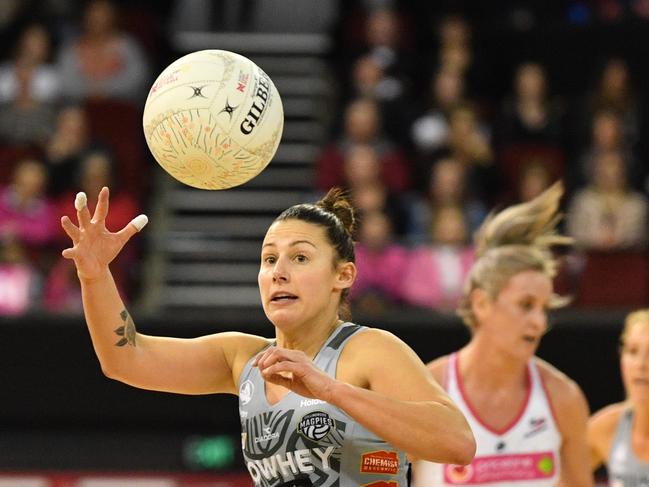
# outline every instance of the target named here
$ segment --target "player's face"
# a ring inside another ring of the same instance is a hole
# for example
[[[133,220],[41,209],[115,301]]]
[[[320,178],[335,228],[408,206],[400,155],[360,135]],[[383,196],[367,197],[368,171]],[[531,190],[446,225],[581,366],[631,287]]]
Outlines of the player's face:
[[[649,322],[638,322],[630,327],[625,337],[621,352],[621,369],[623,381],[627,392],[632,402],[649,405]]]
[[[490,300],[485,307],[484,317],[478,328],[478,332],[490,333],[501,351],[524,358],[528,358],[535,353],[542,337],[547,330],[547,309],[551,299],[553,291],[552,280],[543,272],[531,270],[521,272],[511,277],[494,300]]]
[[[331,313],[336,313],[342,289],[349,286],[341,284],[340,274],[335,266],[335,250],[328,240],[323,227],[295,219],[290,219],[274,223],[269,229],[262,245],[261,261],[258,279],[263,308],[266,314],[276,327],[285,329],[304,323],[316,323],[321,320],[332,321]]]

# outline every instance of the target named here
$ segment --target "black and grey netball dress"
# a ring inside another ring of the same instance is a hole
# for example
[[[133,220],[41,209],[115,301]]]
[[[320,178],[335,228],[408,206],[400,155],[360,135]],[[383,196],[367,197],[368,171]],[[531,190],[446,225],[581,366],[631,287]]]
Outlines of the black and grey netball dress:
[[[609,453],[607,467],[609,478],[609,485],[612,487],[649,487],[649,463],[638,459],[633,451],[631,438],[632,432],[633,410],[629,408],[624,411],[620,418],[617,428]]]
[[[361,486],[372,487],[406,487],[407,466],[404,452],[399,451],[366,429],[341,410],[321,400],[305,398],[291,391],[274,405],[268,403],[265,392],[265,383],[256,367],[252,367],[253,358],[246,365],[242,372],[239,385],[239,405],[242,428],[242,445],[245,462],[256,486],[273,487],[305,487],[310,486],[333,487]],[[365,327],[346,322],[337,328],[314,358],[314,364],[329,375],[335,376],[337,363],[343,349],[350,337]]]

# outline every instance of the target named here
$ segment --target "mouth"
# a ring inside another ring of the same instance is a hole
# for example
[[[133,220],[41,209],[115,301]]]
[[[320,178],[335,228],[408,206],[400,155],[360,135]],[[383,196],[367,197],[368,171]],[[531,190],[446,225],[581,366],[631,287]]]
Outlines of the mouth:
[[[525,335],[522,337],[525,342],[532,344],[536,344],[538,341],[538,337],[531,335]]]
[[[645,378],[637,378],[633,379],[633,385],[649,386],[649,379]]]
[[[292,302],[298,299],[298,297],[290,293],[282,292],[278,292],[280,293],[275,293],[271,295],[270,302],[277,303]]]

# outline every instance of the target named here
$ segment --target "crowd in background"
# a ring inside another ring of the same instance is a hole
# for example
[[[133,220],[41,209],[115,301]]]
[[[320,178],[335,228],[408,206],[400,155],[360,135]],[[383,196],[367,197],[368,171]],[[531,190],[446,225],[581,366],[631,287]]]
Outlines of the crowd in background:
[[[323,192],[332,185],[346,186],[361,214],[357,248],[358,280],[351,295],[357,308],[374,311],[403,304],[445,310],[454,310],[473,259],[472,236],[491,209],[532,199],[559,178],[566,184],[564,231],[574,239],[575,247],[565,250],[557,290],[574,296],[574,305],[642,305],[647,303],[647,242],[649,234],[649,164],[641,142],[646,130],[646,99],[637,76],[622,52],[603,52],[595,75],[576,92],[560,92],[553,86],[547,59],[560,58],[560,53],[545,53],[545,57],[521,54],[511,68],[507,84],[488,91],[482,85],[498,69],[498,52],[477,54],[474,23],[479,25],[483,39],[487,20],[473,22],[458,12],[438,12],[422,21],[412,17],[418,11],[378,6],[347,17],[348,23],[343,25],[341,50],[348,54],[341,74],[341,119],[332,140],[317,162],[316,186]],[[619,18],[605,10],[593,8],[579,14],[596,16],[596,22],[638,22],[649,30],[649,19],[645,11],[619,2],[607,2],[620,9]],[[564,25],[582,21],[575,6],[566,1]],[[430,27],[427,47],[423,49],[417,42],[421,25]],[[523,9],[518,13],[534,21],[534,12]],[[547,26],[557,28],[560,18]],[[430,73],[422,84],[422,74]]]
[[[625,50],[605,52],[596,72],[580,89],[555,89],[551,73],[558,68],[544,57],[522,54],[504,70],[495,45],[485,56],[485,26],[494,19],[446,7],[444,2],[428,11],[403,2],[355,2],[342,4],[333,37],[338,47],[331,55],[338,102],[330,137],[314,164],[314,191],[325,191],[335,185],[346,188],[361,215],[356,240],[359,278],[351,296],[354,307],[374,311],[406,305],[445,310],[454,309],[473,259],[471,237],[492,208],[532,199],[559,178],[567,186],[565,231],[575,239],[575,249],[566,252],[557,290],[576,295],[575,305],[590,304],[583,282],[597,282],[598,261],[614,262],[631,289],[639,267],[647,265],[649,174],[645,146],[647,115],[645,93]],[[35,309],[59,313],[78,313],[81,303],[72,265],[58,256],[66,240],[58,224],[60,215],[73,213],[74,192],[84,190],[91,199],[104,184],[112,188],[109,230],[119,229],[145,206],[149,171],[140,124],[141,110],[151,78],[170,61],[164,30],[173,2],[120,2],[93,0],[86,2],[6,2],[0,10],[0,31],[5,44],[0,72],[0,314],[18,314]],[[567,1],[550,11],[576,32],[587,22],[611,23],[635,22],[649,30],[649,12],[642,2],[610,1],[605,8]],[[135,244],[111,268],[126,299],[137,292],[134,275],[140,271]],[[518,2],[505,2],[511,29],[524,29],[535,20],[534,11],[512,8]],[[633,293],[627,291],[619,305],[647,304],[626,302]]]

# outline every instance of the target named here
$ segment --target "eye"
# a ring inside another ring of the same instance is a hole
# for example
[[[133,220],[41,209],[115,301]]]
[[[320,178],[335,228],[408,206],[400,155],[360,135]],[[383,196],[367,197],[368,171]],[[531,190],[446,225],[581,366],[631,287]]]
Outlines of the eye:
[[[269,255],[270,256],[266,256],[262,259],[264,263],[269,264],[274,264],[276,260],[275,256]]]
[[[305,263],[308,261],[308,257],[303,254],[299,254],[295,256],[295,261],[299,263]]]
[[[521,303],[520,305],[523,310],[528,311],[532,310],[533,308],[533,304],[531,301],[527,300],[526,300],[522,302]]]

